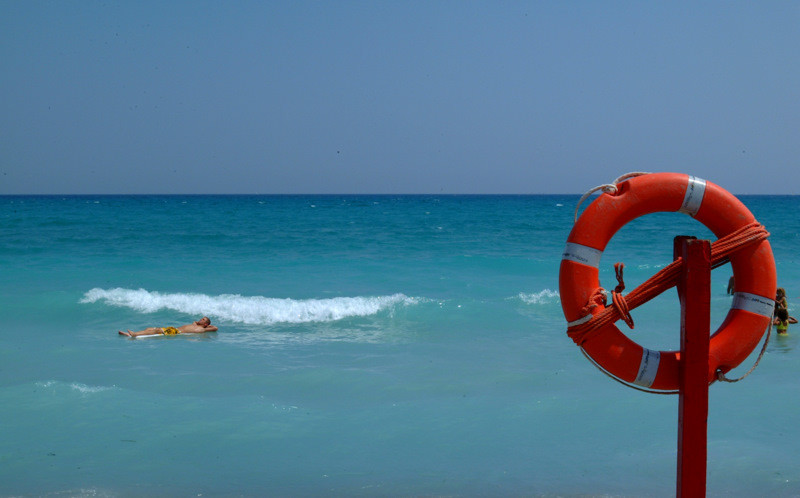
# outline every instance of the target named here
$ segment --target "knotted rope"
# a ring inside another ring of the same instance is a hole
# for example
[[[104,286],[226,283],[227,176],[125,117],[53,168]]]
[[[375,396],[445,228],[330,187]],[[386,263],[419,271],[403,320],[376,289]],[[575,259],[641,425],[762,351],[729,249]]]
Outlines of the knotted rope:
[[[629,312],[678,284],[684,261],[679,257],[633,290],[623,297],[621,293],[624,288],[622,276],[624,265],[617,263],[615,269],[619,284],[612,293],[612,304],[596,314],[591,313],[599,304],[606,305],[605,290],[599,287],[593,291],[586,305],[581,310],[580,318],[568,327],[567,334],[579,347],[608,325],[622,319],[633,329],[633,320]],[[731,254],[745,247],[765,240],[770,235],[764,226],[757,222],[752,222],[721,238],[711,244],[711,267],[716,268],[728,262]]]
[[[612,301],[615,308],[617,308],[623,321],[627,324],[630,329],[634,329],[634,324],[633,319],[630,313],[630,309],[626,298],[621,294],[625,287],[623,276],[624,263],[616,263],[614,266],[618,284],[612,292]]]

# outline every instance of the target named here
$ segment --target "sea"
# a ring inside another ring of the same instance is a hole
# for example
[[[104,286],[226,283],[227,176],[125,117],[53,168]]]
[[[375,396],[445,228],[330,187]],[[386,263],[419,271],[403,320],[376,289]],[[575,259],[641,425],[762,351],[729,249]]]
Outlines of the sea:
[[[676,495],[678,396],[638,392],[610,379],[589,362],[568,336],[559,298],[558,268],[580,195],[461,196],[457,195],[406,195],[176,196],[1,196],[0,207],[0,496],[433,496],[656,497]],[[741,382],[711,384],[708,421],[707,496],[800,496],[800,324],[783,337],[772,336],[758,367]],[[613,263],[624,262],[627,289],[634,288],[672,260],[672,239],[679,234],[715,239],[703,225],[680,213],[657,213],[632,221],[615,235],[601,259],[601,284],[615,287]],[[739,197],[770,232],[780,286],[786,288],[791,315],[800,311],[800,196],[743,196]],[[651,349],[679,349],[680,309],[673,288],[632,312],[635,328],[619,327],[635,341]],[[206,314],[219,329],[214,333],[135,339],[124,338],[117,331],[187,324]],[[711,323],[716,330],[730,307],[727,285],[732,270],[728,264],[712,272]],[[742,376],[758,358],[760,347],[728,376]]]

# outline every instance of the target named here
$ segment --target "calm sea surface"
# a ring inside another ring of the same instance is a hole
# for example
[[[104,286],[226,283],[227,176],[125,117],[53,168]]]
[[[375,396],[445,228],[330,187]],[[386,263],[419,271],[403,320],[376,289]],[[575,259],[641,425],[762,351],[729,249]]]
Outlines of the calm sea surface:
[[[558,268],[578,196],[52,196],[0,198],[0,496],[57,496],[672,496],[675,491],[678,398],[637,392],[613,382],[590,365],[567,336],[558,296]],[[708,496],[800,496],[800,348],[800,327],[787,337],[773,338],[757,371],[739,384],[711,385],[708,448]],[[623,261],[629,290],[670,262],[674,235],[713,236],[685,214],[658,214],[635,220],[614,237],[600,264],[603,285],[614,287],[613,262]],[[800,197],[741,197],[771,234],[780,285],[787,289],[790,312],[800,314]],[[652,349],[677,349],[680,311],[674,290],[632,312],[637,324],[630,337]],[[207,314],[220,331],[208,335],[129,340],[116,330],[185,324]],[[726,292],[729,265],[713,272],[712,323],[715,329],[731,304]],[[755,353],[734,374],[748,370]]]

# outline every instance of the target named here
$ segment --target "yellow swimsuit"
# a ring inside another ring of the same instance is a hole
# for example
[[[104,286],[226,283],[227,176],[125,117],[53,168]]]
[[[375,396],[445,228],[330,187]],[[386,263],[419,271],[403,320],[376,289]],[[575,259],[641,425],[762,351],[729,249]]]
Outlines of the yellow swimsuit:
[[[177,328],[170,326],[166,327],[163,327],[162,330],[164,335],[173,335],[180,334],[180,332]]]

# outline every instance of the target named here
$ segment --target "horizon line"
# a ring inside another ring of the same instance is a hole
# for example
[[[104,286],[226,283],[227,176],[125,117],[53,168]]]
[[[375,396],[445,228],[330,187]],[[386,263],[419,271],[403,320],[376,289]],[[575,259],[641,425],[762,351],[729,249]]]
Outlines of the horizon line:
[[[200,193],[75,193],[21,193],[16,194],[6,193],[0,193],[0,197],[101,197],[105,196],[130,197],[160,196],[165,197],[204,197],[269,196],[282,197],[299,196],[380,196],[384,197],[395,196],[403,197],[418,196],[481,196],[485,197],[538,196],[581,196],[583,193]],[[800,194],[763,194],[731,193],[735,196],[756,196],[789,197],[796,196]]]

